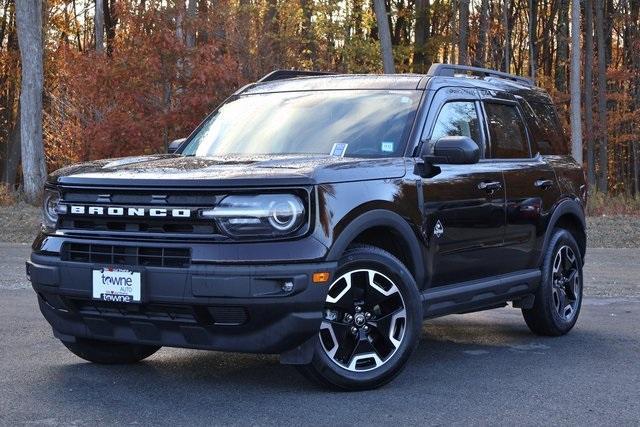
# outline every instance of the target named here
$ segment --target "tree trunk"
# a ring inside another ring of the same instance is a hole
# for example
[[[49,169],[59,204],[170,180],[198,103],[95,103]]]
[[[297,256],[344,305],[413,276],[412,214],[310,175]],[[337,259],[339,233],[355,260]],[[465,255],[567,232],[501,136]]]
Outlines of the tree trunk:
[[[301,0],[301,6],[303,14],[303,20],[301,32],[303,47],[303,55],[306,60],[311,66],[312,69],[316,55],[315,50],[315,44],[314,42],[315,38],[313,28],[313,0]]]
[[[581,107],[581,91],[580,86],[581,80],[580,59],[581,55],[580,42],[580,27],[581,23],[580,8],[580,0],[572,0],[571,11],[571,19],[572,23],[571,34],[571,77],[570,81],[571,101],[571,127],[572,155],[577,162],[582,165],[583,161],[582,148]]]
[[[479,13],[479,28],[475,58],[474,65],[478,67],[486,67],[486,57],[487,41],[489,29],[489,0],[482,0]]]
[[[415,40],[413,59],[413,71],[416,73],[425,73],[429,65],[425,59],[425,48],[429,27],[428,23],[429,19],[429,0],[416,0]]]
[[[46,168],[43,144],[42,116],[43,74],[42,11],[42,0],[16,1],[17,29],[22,65],[20,105],[21,121],[22,162],[25,198],[28,202],[35,205],[40,201],[46,176]]]
[[[504,72],[510,72],[511,64],[510,65],[511,53],[511,32],[510,23],[509,0],[505,0],[503,4],[503,17],[504,41]]]
[[[561,92],[567,92],[567,66],[569,53],[568,51],[569,29],[568,21],[569,17],[569,0],[560,0],[560,5],[558,15],[557,41],[555,85],[557,90]]]
[[[468,57],[469,35],[469,0],[459,0],[459,43],[458,64],[463,65],[468,65]]]
[[[103,0],[103,11],[105,27],[106,35],[106,46],[107,53],[109,56],[113,52],[117,21],[118,21],[115,8],[115,0]]]
[[[239,5],[239,9],[238,16],[240,37],[239,48],[239,52],[243,60],[241,62],[242,75],[248,80],[253,80],[254,76],[254,57],[250,54],[251,32],[251,21],[250,12],[251,4],[249,0],[240,0]]]
[[[391,39],[391,36],[385,2],[384,0],[374,0],[374,7],[376,15],[378,34],[381,46],[384,74],[391,74],[395,73],[395,69]]]
[[[534,84],[536,80],[537,58],[537,14],[538,4],[537,0],[529,0],[529,50],[530,56],[529,60],[530,64],[530,76]]]
[[[596,1],[596,32],[598,55],[598,108],[599,122],[598,126],[599,132],[599,172],[598,187],[601,192],[607,193],[608,189],[608,149],[607,108],[606,65],[605,37],[604,32],[604,1]]]
[[[185,43],[187,48],[194,48],[196,44],[196,40],[195,21],[197,14],[196,4],[196,0],[188,0],[187,13],[186,32],[186,36]]]
[[[103,53],[104,49],[104,11],[103,0],[95,0],[94,28],[95,30],[95,45],[97,53]]]
[[[593,57],[594,53],[593,44],[593,7],[592,0],[584,0],[585,17],[584,26],[584,41],[585,45],[584,66],[584,89],[585,131],[587,150],[587,180],[590,185],[595,185],[596,181],[595,174],[595,152],[594,148],[595,142],[594,138],[593,107]]]
[[[631,41],[630,45],[631,57],[631,68],[634,73],[633,84],[633,97],[632,108],[637,114],[640,109],[640,32],[638,20],[640,16],[640,0],[630,0],[630,17]],[[640,138],[640,120],[636,120],[634,124],[635,128],[631,130],[633,131],[636,139],[632,142],[633,165],[633,177],[634,193],[636,197],[640,194],[640,164],[638,152],[638,138]]]

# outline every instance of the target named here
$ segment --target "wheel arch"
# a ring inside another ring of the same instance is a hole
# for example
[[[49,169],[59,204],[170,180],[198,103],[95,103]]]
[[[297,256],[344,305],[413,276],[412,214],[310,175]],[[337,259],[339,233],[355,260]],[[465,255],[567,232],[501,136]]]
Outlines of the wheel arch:
[[[339,235],[331,247],[327,257],[327,261],[337,261],[351,244],[358,243],[363,243],[372,245],[388,251],[402,261],[413,276],[419,288],[423,286],[425,278],[425,269],[421,246],[415,232],[406,220],[398,214],[387,210],[377,209],[365,212],[349,223]]]
[[[575,238],[580,250],[583,262],[586,254],[586,221],[584,211],[580,202],[574,199],[565,199],[559,203],[553,212],[548,222],[545,234],[541,253],[538,261],[538,265],[542,265],[544,254],[549,244],[554,228],[563,228],[570,232]]]

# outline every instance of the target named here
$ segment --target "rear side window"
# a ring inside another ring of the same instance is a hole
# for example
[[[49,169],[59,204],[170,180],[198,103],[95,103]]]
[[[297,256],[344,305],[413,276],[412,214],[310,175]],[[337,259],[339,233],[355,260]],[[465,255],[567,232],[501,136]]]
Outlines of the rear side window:
[[[530,152],[525,128],[516,105],[493,103],[485,103],[485,108],[491,142],[491,157],[497,159],[530,158]]]
[[[563,128],[559,121],[555,108],[552,104],[536,103],[529,103],[531,109],[536,116],[532,118],[536,128],[533,132],[534,136],[534,143],[537,147],[538,151],[543,155],[547,154],[564,155],[569,153],[568,141],[565,137]]]
[[[482,153],[483,151],[483,140],[475,104],[473,101],[452,101],[445,104],[440,111],[435,123],[431,138],[433,144],[439,139],[446,136],[466,136],[472,138],[479,146]]]

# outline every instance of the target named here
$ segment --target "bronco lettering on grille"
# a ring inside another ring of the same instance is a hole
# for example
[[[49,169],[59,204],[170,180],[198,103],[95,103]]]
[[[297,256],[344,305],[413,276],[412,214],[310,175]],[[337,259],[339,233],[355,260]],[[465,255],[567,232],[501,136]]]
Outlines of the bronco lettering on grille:
[[[78,205],[70,205],[69,210],[70,214],[75,215],[102,216],[125,217],[159,217],[190,218],[192,215],[192,210],[187,208],[176,208],[172,209],[166,208],[123,207],[92,206]]]

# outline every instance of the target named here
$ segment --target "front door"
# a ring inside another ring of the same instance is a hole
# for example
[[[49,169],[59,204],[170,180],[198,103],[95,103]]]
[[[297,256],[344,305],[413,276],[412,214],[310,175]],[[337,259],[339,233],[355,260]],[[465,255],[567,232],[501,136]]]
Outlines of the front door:
[[[502,169],[490,163],[480,163],[470,165],[457,165],[437,164],[441,172],[432,177],[423,179],[424,211],[425,222],[423,231],[428,241],[427,264],[431,286],[445,285],[493,276],[501,271],[500,250],[503,244],[505,221],[505,190]],[[481,158],[485,156],[486,138],[481,119],[481,109],[476,91],[457,88],[443,88],[436,93],[432,102],[423,137],[427,151],[441,137],[449,135],[469,136],[480,146]]]

